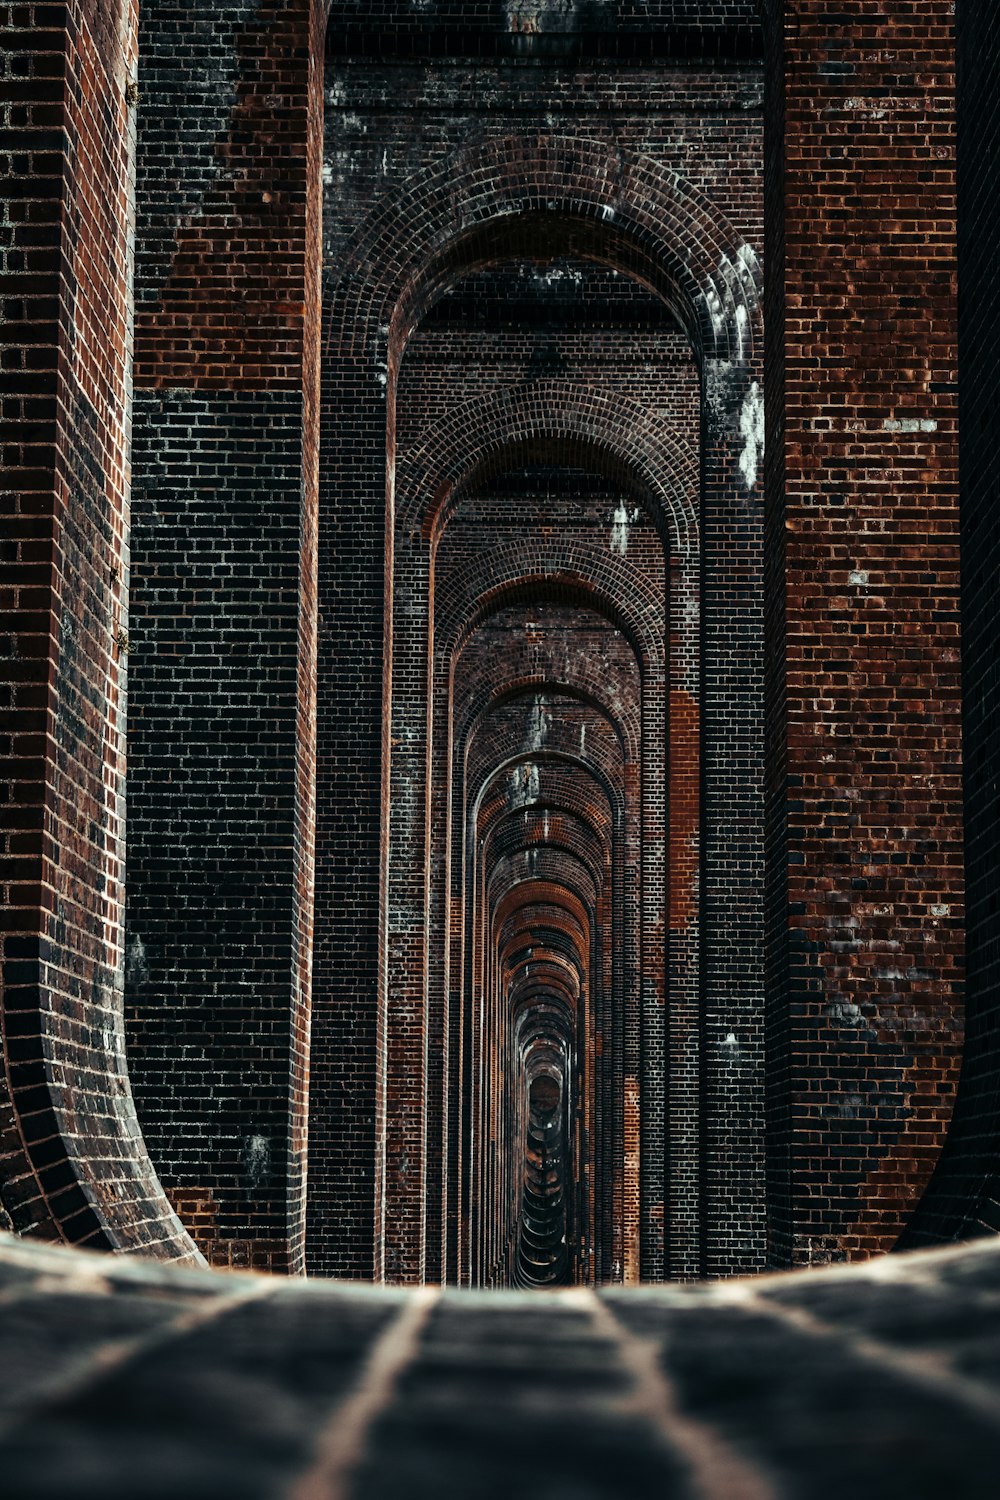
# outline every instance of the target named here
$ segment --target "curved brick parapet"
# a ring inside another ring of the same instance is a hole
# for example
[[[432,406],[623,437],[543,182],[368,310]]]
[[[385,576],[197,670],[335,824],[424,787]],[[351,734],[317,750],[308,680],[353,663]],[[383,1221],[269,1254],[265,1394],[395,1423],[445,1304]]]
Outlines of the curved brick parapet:
[[[21,1245],[0,1236],[0,1359],[15,1374],[0,1391],[0,1456],[6,1489],[21,1500],[213,1493],[248,1497],[449,1497],[565,1494],[595,1500],[666,1494],[697,1500],[822,1500],[839,1495],[984,1497],[992,1493],[1000,1449],[1000,1395],[995,1332],[1000,1299],[1000,1252],[995,1245],[888,1258],[868,1266],[772,1276],[713,1288],[479,1294],[431,1289],[404,1291],[174,1269]]]

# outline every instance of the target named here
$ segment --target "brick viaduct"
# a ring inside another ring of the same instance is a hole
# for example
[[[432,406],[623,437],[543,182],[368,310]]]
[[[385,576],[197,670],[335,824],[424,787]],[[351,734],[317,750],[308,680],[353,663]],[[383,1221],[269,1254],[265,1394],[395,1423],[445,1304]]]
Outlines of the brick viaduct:
[[[998,1230],[997,554],[990,340],[996,313],[997,22],[986,0],[760,0],[572,4],[273,0],[7,0],[0,7],[4,57],[2,672],[3,865],[0,1192],[4,1223],[30,1239],[317,1276],[489,1286],[684,1280],[851,1259]]]

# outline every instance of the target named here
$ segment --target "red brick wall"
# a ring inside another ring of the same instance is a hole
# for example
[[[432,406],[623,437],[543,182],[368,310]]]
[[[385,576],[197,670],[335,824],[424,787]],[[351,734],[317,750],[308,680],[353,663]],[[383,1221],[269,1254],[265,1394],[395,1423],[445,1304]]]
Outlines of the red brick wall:
[[[880,5],[803,3],[772,6],[768,98],[769,486],[772,609],[770,641],[772,944],[773,1255],[802,1262],[858,1257],[891,1247],[928,1181],[952,1110],[962,1038],[963,888],[959,666],[953,6],[940,0]]]
[[[5,700],[3,858],[3,1201],[22,1233],[190,1259],[195,1252],[159,1188],[137,1130],[124,1058],[121,1002],[123,873],[124,679],[127,648],[127,579],[132,123],[128,92],[135,70],[136,6],[74,3],[63,6],[5,4],[0,19],[9,75],[2,127],[15,171],[7,179],[3,246],[5,349],[2,554],[7,653],[0,674]]]
[[[181,16],[167,8],[158,26],[156,6],[150,10],[150,48],[144,76],[147,109],[154,101],[165,110],[146,137],[142,167],[148,171],[156,155],[165,169],[172,153],[177,109],[200,106],[208,124],[211,80],[197,69],[197,49],[225,25],[231,29],[232,106],[223,123],[222,138],[203,142],[214,160],[195,213],[181,213],[173,222],[163,281],[156,299],[142,298],[136,314],[135,374],[137,386],[235,390],[301,389],[306,320],[305,266],[316,254],[307,237],[316,220],[308,181],[309,126],[319,124],[322,0],[267,0],[259,5],[236,2],[227,10],[190,8]],[[161,178],[150,181],[145,219],[162,231],[167,209]],[[165,114],[171,89],[175,116]],[[209,66],[216,50],[209,41]],[[185,98],[185,77],[193,87]],[[167,52],[167,29],[174,51]]]

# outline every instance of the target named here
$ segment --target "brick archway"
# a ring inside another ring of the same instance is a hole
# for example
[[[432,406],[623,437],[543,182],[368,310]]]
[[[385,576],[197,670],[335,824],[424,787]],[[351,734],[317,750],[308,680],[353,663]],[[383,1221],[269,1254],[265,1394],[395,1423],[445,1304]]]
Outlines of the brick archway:
[[[549,379],[469,401],[450,410],[444,420],[438,422],[421,447],[394,474],[393,493],[397,536],[418,532],[438,537],[463,490],[523,461],[529,461],[544,443],[559,443],[564,462],[572,462],[615,478],[634,490],[640,502],[650,504],[652,520],[677,557],[695,557],[698,545],[697,495],[699,458],[660,415],[622,397],[613,398],[584,385]]]
[[[458,765],[448,766],[439,747],[465,732],[454,718],[451,688],[462,647],[479,622],[516,597],[529,600],[553,591],[606,611],[633,644],[644,675],[641,744],[631,772],[643,785],[643,811],[635,810],[631,836],[637,888],[644,889],[642,928],[635,910],[629,967],[613,1002],[632,1016],[620,1024],[632,1042],[620,1061],[617,1087],[634,1095],[646,1186],[640,1190],[640,1144],[636,1138],[625,1199],[628,1221],[616,1252],[605,1255],[607,1267],[661,1276],[666,1124],[657,1103],[665,1054],[663,954],[650,951],[640,964],[640,934],[665,928],[664,834],[657,826],[657,807],[667,802],[665,746],[669,733],[665,623],[669,612],[675,652],[695,656],[698,545],[696,456],[656,414],[637,404],[557,381],[541,381],[448,411],[397,475],[394,562],[393,673],[402,685],[421,680],[431,640],[435,659],[432,714],[425,694],[404,688],[393,705],[390,810],[382,831],[384,845],[403,852],[389,868],[382,1025],[387,1047],[386,1102],[379,1119],[380,1164],[406,1162],[406,1174],[387,1172],[385,1231],[390,1275],[400,1275],[417,1212],[424,1235],[422,1275],[438,1275],[437,1214],[455,1220],[449,1200],[459,1185],[424,1165],[447,1158],[449,1102],[460,1095],[458,1060],[448,1060],[446,1038],[457,1030],[434,991],[434,932],[447,933],[465,897],[436,865],[429,847],[419,859],[428,809],[421,787],[435,807],[429,825],[439,829],[450,814],[457,839],[464,815],[456,802]],[[616,551],[558,541],[505,544],[451,572],[446,564],[448,522],[467,494],[539,451],[612,476],[636,495],[673,566],[669,599]],[[448,1275],[470,1275],[460,1234],[445,1254]],[[679,1066],[672,1084],[678,1101],[686,1086]],[[450,972],[463,973],[461,955],[454,954]],[[684,758],[697,756],[697,730]],[[639,972],[647,981],[644,1001],[638,995]],[[432,1061],[440,1048],[446,1056],[439,1072]],[[696,985],[696,967],[689,966],[685,983]],[[686,1196],[675,1182],[673,1201]],[[437,1119],[444,1136],[435,1144]],[[678,865],[674,876],[691,879]]]
[[[735,1014],[759,1006],[759,964],[734,965],[728,954],[759,943],[759,874],[753,859],[732,861],[730,827],[759,821],[759,747],[753,702],[754,625],[760,606],[755,451],[743,466],[747,404],[760,400],[760,273],[755,252],[702,193],[662,165],[607,141],[552,135],[493,139],[451,154],[374,209],[341,258],[327,300],[323,337],[324,402],[320,524],[320,611],[317,941],[310,1135],[311,1252],[316,1269],[381,1272],[384,1223],[408,1237],[409,1252],[393,1254],[392,1275],[419,1280],[426,1271],[425,1225],[387,1205],[378,1161],[404,1160],[410,1181],[424,1181],[425,1103],[413,1057],[397,1062],[403,1094],[381,1102],[371,1126],[331,1109],[333,1099],[355,1100],[382,1088],[389,956],[384,944],[389,822],[402,842],[422,824],[422,794],[400,765],[394,782],[387,750],[394,682],[406,677],[394,604],[404,585],[428,599],[430,554],[422,562],[402,549],[404,536],[457,496],[455,468],[471,481],[496,469],[498,449],[555,438],[568,446],[575,440],[623,473],[649,469],[677,555],[691,561],[694,511],[689,492],[698,467],[713,553],[700,589],[715,662],[703,719],[716,730],[705,742],[701,782],[714,821],[699,856],[706,914],[727,910],[702,1001],[692,994],[684,1029],[689,1034],[699,1007],[726,1010],[718,1029],[731,1031]],[[680,452],[653,414],[546,384],[451,414],[447,449],[436,450],[436,431],[419,454],[395,455],[399,378],[410,336],[448,288],[481,266],[496,264],[533,246],[608,264],[653,290],[685,328],[702,372],[702,453]],[[423,982],[417,980],[401,1014],[424,1014]],[[407,907],[418,932],[421,877],[415,871]],[[414,662],[428,625],[412,612]],[[352,582],[338,583],[338,559],[350,556]],[[373,1224],[374,1260],[364,1258],[365,1224]],[[365,705],[364,722],[342,715],[346,703]],[[727,539],[738,533],[749,540],[734,554]],[[700,1253],[692,1244],[684,1263],[689,1275]],[[716,598],[724,555],[726,599]],[[733,704],[747,722],[733,727]],[[746,608],[733,614],[734,589]]]
[[[416,175],[402,198],[392,194],[374,211],[348,248],[329,298],[323,339],[326,357],[349,351],[352,358],[383,348],[388,362],[400,359],[409,334],[444,288],[475,267],[512,256],[542,233],[548,248],[568,240],[583,257],[600,259],[645,282],[676,311],[700,358],[750,365],[761,356],[762,276],[756,252],[699,189],[675,172],[610,140],[553,134],[489,140],[448,156],[434,169]]]

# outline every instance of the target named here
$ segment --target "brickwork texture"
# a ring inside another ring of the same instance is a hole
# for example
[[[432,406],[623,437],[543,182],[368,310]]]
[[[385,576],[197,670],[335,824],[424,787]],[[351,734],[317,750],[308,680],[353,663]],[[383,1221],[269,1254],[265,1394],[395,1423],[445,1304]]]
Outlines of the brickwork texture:
[[[989,331],[995,291],[999,25],[986,1],[664,0],[568,5],[550,0],[333,0],[74,0],[61,5],[0,4],[3,57],[0,747],[3,795],[0,1224],[29,1237],[298,1275],[500,1288],[692,1280],[852,1259],[998,1230],[996,517]]]

